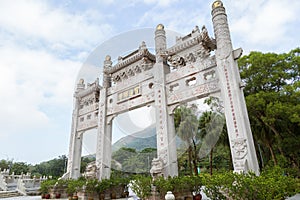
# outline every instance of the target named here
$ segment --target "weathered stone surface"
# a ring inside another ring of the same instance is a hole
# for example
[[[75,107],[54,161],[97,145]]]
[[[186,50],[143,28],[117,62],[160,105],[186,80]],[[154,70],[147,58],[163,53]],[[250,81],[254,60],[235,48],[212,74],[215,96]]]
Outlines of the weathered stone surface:
[[[164,26],[160,23],[155,30],[155,55],[151,54],[143,41],[137,50],[123,57],[119,57],[117,64],[113,67],[110,56],[106,56],[104,63],[103,82],[101,87],[98,80],[85,86],[84,81],[80,80],[74,95],[75,101],[72,119],[72,126],[69,151],[68,171],[66,176],[73,178],[79,178],[80,161],[82,144],[82,132],[97,127],[96,176],[100,179],[110,177],[112,120],[117,115],[147,105],[155,106],[156,114],[157,148],[158,158],[162,163],[162,173],[165,177],[178,175],[173,111],[180,104],[197,99],[213,95],[221,97],[224,104],[226,120],[231,146],[234,168],[236,172],[251,170],[258,174],[259,170],[242,89],[240,87],[241,83],[236,60],[241,56],[242,50],[240,49],[234,51],[232,47],[226,13],[222,1],[215,1],[212,7],[212,17],[215,39],[209,36],[205,26],[200,30],[197,25],[190,34],[176,39],[176,44],[168,48]],[[215,50],[215,55],[210,54]]]

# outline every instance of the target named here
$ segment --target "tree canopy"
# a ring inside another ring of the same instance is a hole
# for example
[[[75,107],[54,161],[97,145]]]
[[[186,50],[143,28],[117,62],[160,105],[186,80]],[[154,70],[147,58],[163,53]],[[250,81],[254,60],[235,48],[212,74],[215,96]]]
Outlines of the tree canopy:
[[[278,164],[278,156],[284,157],[284,161],[299,169],[300,151],[300,67],[300,49],[298,48],[286,53],[279,54],[271,53],[252,52],[238,60],[242,80],[245,85],[244,91],[252,129],[255,139],[263,148],[263,158],[266,161],[272,160],[275,165]]]

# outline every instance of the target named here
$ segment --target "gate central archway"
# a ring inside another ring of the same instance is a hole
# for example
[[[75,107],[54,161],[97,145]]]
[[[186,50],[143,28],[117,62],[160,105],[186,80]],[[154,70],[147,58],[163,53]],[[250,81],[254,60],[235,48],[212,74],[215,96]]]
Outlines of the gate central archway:
[[[219,95],[223,102],[232,155],[234,170],[238,172],[251,170],[259,175],[259,170],[251,131],[243,94],[242,86],[236,61],[242,53],[241,49],[233,50],[230,35],[225,9],[221,1],[214,1],[212,8],[212,17],[215,39],[210,38],[204,25],[200,30],[197,26],[186,36],[176,38],[176,44],[167,48],[166,33],[162,24],[157,25],[155,32],[155,55],[151,53],[143,41],[137,50],[123,57],[119,57],[117,64],[113,65],[110,55],[105,57],[103,71],[103,83],[100,87],[98,79],[93,83],[85,86],[84,81],[80,79],[75,92],[75,106],[73,114],[72,128],[69,151],[69,156],[67,176],[71,178],[78,178],[80,174],[80,163],[82,139],[82,133],[92,128],[97,128],[96,170],[98,179],[108,178],[110,175],[111,155],[112,119],[119,114],[148,105],[154,105],[156,109],[157,155],[163,163],[163,173],[165,177],[178,175],[178,171],[173,114],[174,109],[182,103],[213,95]],[[211,55],[211,51],[215,51],[215,55]]]

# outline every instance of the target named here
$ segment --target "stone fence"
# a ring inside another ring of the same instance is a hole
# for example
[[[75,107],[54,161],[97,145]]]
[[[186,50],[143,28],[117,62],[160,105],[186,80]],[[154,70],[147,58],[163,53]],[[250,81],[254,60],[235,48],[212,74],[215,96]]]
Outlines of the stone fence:
[[[34,195],[39,193],[40,185],[42,181],[47,179],[48,178],[44,176],[37,179],[34,175],[33,178],[30,173],[18,175],[16,175],[13,173],[10,174],[9,169],[0,170],[0,190],[7,191],[16,191],[23,195]]]

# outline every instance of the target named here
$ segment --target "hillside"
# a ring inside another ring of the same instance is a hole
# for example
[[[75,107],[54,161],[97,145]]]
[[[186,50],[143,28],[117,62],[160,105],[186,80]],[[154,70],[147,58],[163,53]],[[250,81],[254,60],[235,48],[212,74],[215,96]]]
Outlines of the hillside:
[[[112,149],[113,152],[117,150],[122,147],[133,148],[137,150],[138,151],[140,151],[146,148],[157,148],[156,137],[156,130],[155,125],[149,127],[148,128],[136,133],[123,137],[113,144]],[[176,137],[176,144],[179,148],[182,143],[182,141],[177,135]]]
[[[140,151],[146,148],[157,148],[156,139],[156,130],[155,126],[152,126],[139,132],[123,137],[113,144],[112,149],[114,151],[115,151],[122,147],[133,148],[137,150],[138,151]]]

